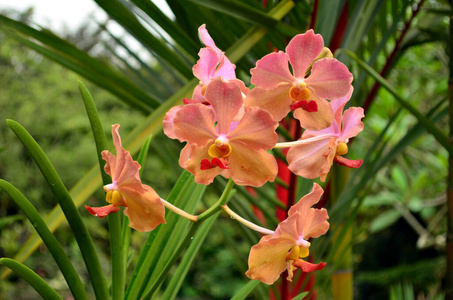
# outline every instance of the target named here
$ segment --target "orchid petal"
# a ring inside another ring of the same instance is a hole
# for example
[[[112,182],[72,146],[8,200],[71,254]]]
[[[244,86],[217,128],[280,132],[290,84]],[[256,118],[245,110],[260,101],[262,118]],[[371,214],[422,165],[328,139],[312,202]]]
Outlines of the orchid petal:
[[[363,122],[361,120],[364,116],[364,112],[363,108],[359,107],[352,107],[350,108],[344,112],[343,117],[343,126],[341,136],[342,140],[344,139],[348,139],[355,136],[363,130],[364,126]]]
[[[272,236],[264,236],[257,245],[254,245],[251,249],[248,261],[249,269],[245,274],[251,279],[256,279],[266,284],[273,284],[278,279],[280,275],[286,268],[286,257],[289,251],[295,244],[294,240],[272,238]]]
[[[332,164],[335,153],[336,146],[335,145],[335,139],[333,138],[326,137],[326,139],[317,140],[310,143],[290,148],[287,154],[288,168],[295,174],[310,179],[320,177],[323,182],[326,176],[329,171]]]
[[[358,168],[362,165],[363,161],[364,160],[350,160],[341,156],[337,156],[336,155],[335,160],[339,165],[342,165],[351,168]]]
[[[207,86],[205,98],[212,106],[217,117],[217,132],[220,134],[228,134],[231,122],[239,111],[243,104],[242,94],[239,86],[233,82],[227,82],[219,77],[212,80],[211,83]],[[192,135],[193,131],[188,134]]]
[[[174,132],[173,124],[173,120],[175,115],[178,111],[184,107],[185,106],[179,105],[181,106],[176,106],[171,108],[166,114],[163,120],[163,130],[166,135],[170,138],[173,139],[177,139],[177,138]]]
[[[353,77],[346,66],[334,58],[324,58],[314,62],[311,75],[304,80],[310,90],[320,98],[326,98],[332,100],[345,96],[350,90]]]
[[[302,270],[302,272],[308,273],[317,270],[323,270],[326,265],[326,263],[322,262],[318,264],[313,264],[308,262],[301,259],[298,259],[292,263],[292,265]]]
[[[274,120],[279,121],[285,117],[289,112],[292,101],[289,95],[289,91],[292,85],[292,84],[284,82],[274,88],[270,90],[264,89],[257,87],[253,88],[247,96],[245,101],[246,107],[250,107],[257,106],[269,112],[272,116]]]
[[[222,53],[220,49],[216,46],[214,41],[209,34],[206,28],[206,25],[204,24],[199,27],[198,31],[200,38],[205,45],[205,46],[213,48],[219,55]]]
[[[256,62],[256,67],[250,70],[252,76],[251,79],[251,83],[260,88],[268,89],[272,89],[274,88],[283,82],[288,83],[292,83],[295,79],[291,73],[288,66],[288,57],[286,53],[280,51],[276,53],[271,53],[265,56],[261,59]]]
[[[257,107],[250,107],[252,108],[247,108],[242,119],[235,129],[227,136],[231,144],[241,143],[245,145],[249,148],[249,151],[254,151],[270,149],[274,147],[278,139],[278,136],[275,131],[278,124],[267,111]]]
[[[212,108],[202,104],[189,104],[180,109],[175,115],[173,121],[174,132],[176,137],[180,140],[195,144],[198,146],[204,146],[215,139],[217,135],[214,126],[215,118],[215,114]]]
[[[198,54],[200,58],[197,62],[192,69],[194,76],[198,78],[206,86],[214,76],[218,63],[219,65],[219,60],[218,55],[214,49],[210,48],[201,48]]]
[[[272,155],[265,150],[252,151],[245,145],[238,143],[232,143],[232,152],[229,158],[229,168],[228,172],[236,184],[241,185],[248,185],[256,187],[259,187],[268,181],[273,182],[277,174],[278,169],[276,161],[273,155]]]
[[[292,206],[288,212],[288,220],[296,218],[298,220],[297,225],[297,233],[306,240],[310,238],[316,238],[326,233],[329,228],[327,210],[323,208],[321,209],[316,209],[312,208],[320,199],[324,191],[322,189],[318,184],[314,183],[312,191],[300,199],[296,204]]]
[[[304,78],[306,70],[316,57],[320,54],[324,47],[323,37],[319,34],[314,34],[314,30],[308,30],[306,33],[297,35],[291,40],[286,48],[286,52],[289,56],[289,60],[293,69],[294,76],[298,78]]]
[[[138,190],[142,191],[140,178],[139,173],[140,166],[137,162],[133,160],[129,152],[122,147],[121,140],[119,133],[119,124],[112,125],[112,133],[115,149],[116,147],[116,157],[112,154],[105,150],[101,153],[103,158],[106,162],[104,169],[106,173],[112,177],[112,181],[116,183],[117,186],[126,185],[134,186]]]
[[[327,128],[332,124],[333,118],[333,114],[332,109],[329,102],[323,99],[318,98],[314,97],[311,101],[315,101],[317,108],[317,112],[310,112],[305,110],[301,108],[296,109],[293,113],[294,117],[300,121],[300,125],[304,128],[311,130],[319,130]]]
[[[113,204],[109,204],[111,205],[108,205],[100,207],[92,207],[85,205],[86,210],[91,214],[94,216],[96,216],[102,219],[103,218],[111,213],[112,213],[116,212],[120,210],[119,207],[118,207]]]
[[[151,231],[157,227],[160,223],[165,223],[165,210],[160,198],[154,190],[150,186],[142,185],[146,191],[143,193],[138,192],[134,189],[127,187],[120,190],[121,194],[126,198],[127,206],[124,211],[124,213],[130,220],[129,226],[140,232]]]
[[[195,176],[194,181],[200,184],[208,185],[213,182],[215,177],[220,174],[227,178],[229,177],[226,172],[230,169],[223,169],[219,167],[202,170],[201,167],[201,162],[205,159],[211,160],[211,158],[208,153],[209,145],[205,147],[197,147],[194,145],[187,144],[181,152],[179,162],[180,166]]]

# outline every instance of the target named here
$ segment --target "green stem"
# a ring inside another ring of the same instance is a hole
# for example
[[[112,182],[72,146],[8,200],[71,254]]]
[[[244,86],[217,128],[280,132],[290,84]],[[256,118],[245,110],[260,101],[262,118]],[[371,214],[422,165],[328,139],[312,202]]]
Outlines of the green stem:
[[[112,272],[112,284],[111,288],[113,300],[119,300],[123,299],[125,282],[125,268],[123,260],[122,241],[121,215],[117,213],[115,214],[109,214],[108,217],[110,243]],[[78,86],[83,100],[93,133],[96,147],[100,170],[104,185],[111,183],[111,179],[104,170],[105,162],[102,158],[101,152],[108,149],[106,137],[103,128],[96,106],[92,97],[83,83],[79,81]]]
[[[41,238],[59,267],[75,299],[88,299],[88,297],[84,287],[77,273],[63,249],[49,229],[42,218],[39,213],[31,203],[19,190],[9,183],[3,180],[0,180],[0,186],[16,203],[25,214]]]
[[[217,213],[221,210],[221,205],[222,205],[228,202],[230,193],[232,188],[234,184],[233,180],[230,178],[222,194],[217,202],[206,211],[199,215],[197,223],[192,223],[191,226],[182,241],[174,252],[172,256],[150,288],[144,293],[143,299],[149,299],[157,289],[162,283],[171,268],[182,253],[186,248],[189,242],[193,239],[194,235],[201,223]]]
[[[57,294],[57,292],[50,287],[42,278],[30,269],[22,264],[14,260],[7,258],[1,258],[0,263],[7,267],[16,273],[30,284],[44,299],[49,300],[53,300],[55,299],[62,300],[63,298]]]
[[[231,190],[234,185],[234,181],[230,178],[221,196],[217,202],[207,210],[201,214],[199,215],[198,220],[199,223],[203,222],[206,219],[210,217],[221,209],[221,205],[225,204],[228,200],[228,197]]]
[[[109,299],[108,289],[102,269],[92,241],[88,231],[69,193],[57,173],[55,169],[40,147],[27,131],[19,124],[12,120],[7,120],[7,124],[13,131],[23,144],[30,154],[41,171],[49,186],[56,198],[72,230],[81,251],[87,270],[90,275],[93,288],[97,299]]]

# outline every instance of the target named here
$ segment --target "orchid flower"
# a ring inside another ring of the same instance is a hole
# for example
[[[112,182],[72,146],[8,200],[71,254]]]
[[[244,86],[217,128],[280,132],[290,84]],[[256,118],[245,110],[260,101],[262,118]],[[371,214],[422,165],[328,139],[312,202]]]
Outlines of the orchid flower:
[[[255,85],[246,100],[246,107],[258,106],[270,112],[275,120],[279,121],[283,118],[292,110],[294,115],[301,123],[302,127],[313,130],[319,130],[332,125],[333,113],[329,103],[326,99],[335,99],[345,96],[350,89],[353,77],[345,65],[330,57],[331,53],[324,48],[323,37],[314,33],[312,29],[305,33],[297,35],[291,40],[286,48],[286,53],[281,51],[268,54],[258,61],[255,68],[251,69],[251,83]],[[288,61],[291,65],[293,73],[289,70]]]
[[[216,176],[220,174],[227,178],[231,177],[236,184],[259,187],[267,181],[273,181],[277,173],[277,164],[274,157],[266,151],[276,144],[278,137],[275,130],[279,123],[275,122],[269,113],[259,107],[249,108],[241,113],[243,106],[243,95],[237,83],[225,81],[221,76],[212,80],[206,88],[205,98],[209,105],[197,103],[186,105],[176,112],[173,118],[174,134],[176,138],[188,143],[181,152],[179,165],[193,174],[197,183],[210,184]],[[242,115],[239,121],[234,121],[238,114]]]
[[[200,59],[197,62],[193,67],[193,75],[201,81],[199,83],[195,88],[191,99],[185,98],[183,100],[184,104],[191,104],[195,103],[208,104],[204,97],[207,85],[216,77],[221,77],[225,80],[229,81],[233,81],[237,83],[241,89],[242,93],[248,94],[249,90],[242,81],[236,79],[235,67],[225,55],[225,53],[217,47],[208,32],[204,23],[198,30],[200,38],[206,47],[200,49],[199,54]],[[171,138],[175,139],[176,137],[173,131],[173,117],[184,105],[172,107],[166,115],[163,122],[163,128],[166,135]]]
[[[111,204],[101,207],[84,207],[93,215],[103,218],[109,214],[119,211],[121,206],[125,207],[124,213],[130,220],[129,226],[138,231],[151,231],[160,224],[165,222],[165,210],[160,198],[157,194],[151,187],[142,184],[139,175],[139,171],[140,167],[139,163],[133,160],[129,152],[122,147],[119,132],[119,125],[117,124],[112,126],[112,133],[117,156],[110,153],[106,150],[102,151],[102,156],[106,163],[104,170],[112,179],[112,183],[103,186],[106,193],[106,201]]]
[[[264,234],[258,244],[254,245],[251,249],[248,262],[249,268],[246,274],[249,278],[258,280],[267,284],[273,284],[279,277],[281,273],[287,270],[288,274],[287,280],[291,281],[293,276],[293,272],[298,268],[307,273],[317,270],[321,270],[325,267],[326,263],[313,264],[301,259],[309,256],[310,238],[316,238],[326,233],[329,227],[327,211],[323,208],[319,209],[310,208],[318,202],[323,193],[322,188],[314,182],[312,191],[303,197],[294,205],[288,210],[288,218],[281,222],[275,231],[268,230],[243,219],[232,211],[225,205],[221,207],[235,219],[252,229]]]
[[[343,112],[345,106],[352,94],[353,90],[352,87],[348,94],[341,98],[331,101],[332,108],[335,113],[334,120],[331,126],[325,129],[317,131],[306,130],[298,141],[286,143],[280,143],[275,147],[291,147],[287,153],[288,167],[294,173],[300,176],[311,179],[319,177],[324,182],[334,161],[341,165],[353,168],[357,168],[361,166],[363,160],[351,160],[341,157],[349,152],[347,144],[350,138],[354,137],[363,130],[364,125],[361,120],[364,116],[363,108],[359,107],[352,107]]]

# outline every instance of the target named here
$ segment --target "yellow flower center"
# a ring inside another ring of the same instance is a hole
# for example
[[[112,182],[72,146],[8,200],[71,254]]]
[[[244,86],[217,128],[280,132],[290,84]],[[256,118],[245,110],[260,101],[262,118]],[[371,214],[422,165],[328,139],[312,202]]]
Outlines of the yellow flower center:
[[[112,191],[108,191],[106,195],[106,200],[107,202],[115,205],[116,206],[125,206],[125,202],[120,192],[116,190],[110,190]]]
[[[216,158],[224,158],[228,157],[231,153],[232,149],[231,145],[229,145],[229,143],[223,139],[218,138],[213,145],[211,145],[208,151],[208,153],[211,157]]]
[[[303,100],[310,100],[311,94],[311,92],[306,88],[306,84],[303,82],[302,81],[299,85],[299,86],[292,86],[289,92],[290,97],[293,102],[297,102]]]
[[[339,156],[344,155],[348,153],[348,147],[346,143],[342,142],[340,142],[337,146],[336,152],[336,156]]]
[[[309,251],[310,243],[308,243],[307,248],[302,246],[294,246],[288,254],[287,256],[287,260],[292,260],[294,261],[300,258],[304,258],[308,256],[309,255]]]

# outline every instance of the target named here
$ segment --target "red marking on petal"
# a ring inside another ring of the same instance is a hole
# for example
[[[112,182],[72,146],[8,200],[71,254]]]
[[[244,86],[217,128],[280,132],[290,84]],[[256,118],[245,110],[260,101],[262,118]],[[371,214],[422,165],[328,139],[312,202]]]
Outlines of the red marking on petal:
[[[211,162],[207,159],[203,159],[201,162],[200,167],[201,170],[206,170],[211,169],[217,167],[219,167],[223,169],[230,169],[218,158],[213,158]]]
[[[337,164],[345,166],[351,168],[358,168],[362,165],[363,161],[364,160],[350,160],[341,156],[337,156],[336,155],[335,160],[337,163]]]
[[[296,102],[295,103],[290,105],[290,109],[293,110],[300,108],[308,112],[317,112],[318,110],[317,103],[314,101],[301,100]]]

